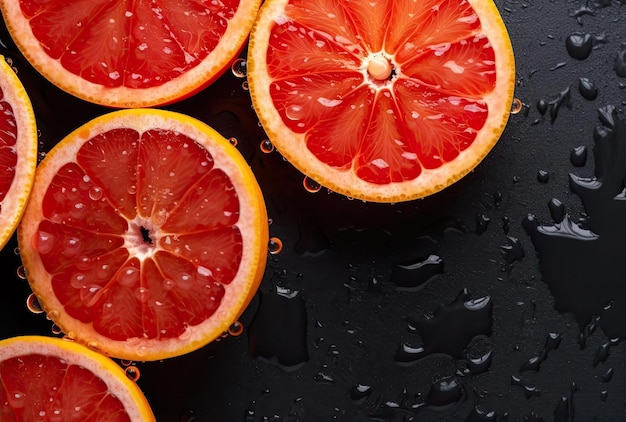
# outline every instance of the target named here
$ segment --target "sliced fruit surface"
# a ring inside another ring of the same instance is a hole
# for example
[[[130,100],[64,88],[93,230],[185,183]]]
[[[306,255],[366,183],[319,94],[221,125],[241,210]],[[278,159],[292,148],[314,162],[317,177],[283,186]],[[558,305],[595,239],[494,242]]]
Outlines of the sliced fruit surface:
[[[0,421],[5,422],[148,422],[156,420],[145,397],[137,385],[127,377],[123,369],[110,359],[75,342],[52,337],[38,336],[23,336],[0,340]]]
[[[37,169],[33,192],[18,231],[20,252],[30,285],[47,314],[67,335],[109,356],[134,360],[155,360],[183,354],[201,347],[223,334],[236,321],[255,294],[264,272],[268,241],[268,221],[262,194],[249,166],[233,145],[204,123],[179,113],[153,109],[127,109],[100,116],[71,133],[48,153]]]
[[[98,0],[69,1],[63,0],[0,0],[0,7],[9,32],[22,53],[37,70],[58,87],[84,100],[112,107],[145,107],[171,103],[197,92],[212,82],[224,71],[243,48],[259,7],[261,0],[183,0],[179,1],[161,0],[146,1]]]
[[[379,202],[395,202],[419,198],[439,191],[467,174],[487,155],[499,138],[509,117],[514,91],[515,70],[512,46],[505,26],[492,0],[385,0],[363,1],[311,0],[269,0],[264,2],[250,37],[248,52],[248,79],[254,107],[272,143],[301,172],[330,189],[350,197]]]
[[[6,61],[4,57],[0,55],[0,248],[4,247],[16,229],[25,207],[32,187],[37,159],[38,140],[36,122],[31,103],[27,94],[21,82],[14,71]]]

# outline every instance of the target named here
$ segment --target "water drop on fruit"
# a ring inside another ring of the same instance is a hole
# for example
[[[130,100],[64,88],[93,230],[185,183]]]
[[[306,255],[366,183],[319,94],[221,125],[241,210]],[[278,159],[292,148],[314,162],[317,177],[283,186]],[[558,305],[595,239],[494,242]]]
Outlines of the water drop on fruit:
[[[65,420],[63,412],[63,408],[59,407],[60,408],[53,408],[48,417],[48,422],[64,422]]]
[[[90,284],[84,286],[80,289],[79,294],[80,300],[84,302],[85,305],[89,307],[95,305],[95,300],[102,287],[96,284]]]
[[[70,278],[70,284],[73,288],[78,289],[80,289],[84,287],[86,282],[86,278],[85,274],[81,273],[74,273]]]
[[[56,320],[59,316],[60,315],[59,311],[55,310],[52,310],[47,313],[47,315],[48,319],[52,320]]]
[[[63,243],[63,247],[62,252],[65,256],[70,257],[77,255],[82,249],[82,244],[79,238],[75,237],[64,239]]]
[[[267,154],[268,154],[274,151],[274,146],[269,139],[265,139],[260,143],[260,147],[261,151]]]
[[[118,281],[120,285],[127,287],[132,287],[138,282],[139,278],[139,271],[136,267],[128,266],[123,268],[122,268],[118,277]]]
[[[27,307],[29,311],[35,314],[39,314],[44,312],[44,311],[35,294],[33,293],[32,293],[28,296],[27,301]]]
[[[232,336],[238,336],[242,334],[244,330],[244,326],[238,321],[237,321],[230,325],[228,329],[228,334]]]
[[[269,248],[269,253],[273,255],[280,253],[282,251],[283,245],[282,241],[277,237],[273,237],[269,239],[268,250]]]
[[[10,406],[15,409],[19,409],[24,408],[24,407],[26,403],[26,394],[20,391],[14,391],[12,392],[7,392],[6,398]]]
[[[192,283],[193,281],[191,276],[187,273],[182,272],[177,275],[177,283],[176,281],[177,286],[184,290],[187,290],[192,287]]]
[[[148,301],[149,297],[149,289],[145,287],[139,287],[139,288],[135,290],[135,296],[141,303],[145,303]]]
[[[295,121],[301,120],[304,116],[305,112],[304,108],[301,105],[293,104],[286,107],[285,112],[286,117],[290,120]]]
[[[169,291],[170,290],[174,287],[175,284],[174,280],[173,280],[169,278],[165,278],[163,281],[163,287],[165,291]]]
[[[89,190],[89,195],[90,199],[95,200],[99,200],[102,198],[103,194],[103,192],[101,188],[95,186],[91,186]]]
[[[43,255],[50,253],[54,249],[56,245],[56,238],[53,234],[40,230],[37,233],[35,241],[35,246],[39,253]]]
[[[76,332],[72,331],[69,331],[65,336],[66,339],[71,340],[75,340],[76,338]]]
[[[21,266],[18,266],[16,271],[17,277],[23,280],[24,280],[27,278],[25,268],[23,265],[19,265]]]
[[[98,352],[99,352],[99,344],[95,341],[91,341],[87,342],[87,347],[92,350]]]
[[[245,78],[247,75],[247,62],[246,60],[241,58],[237,58],[232,62],[231,66],[231,70],[233,75],[238,78]]]
[[[320,191],[321,190],[321,186],[319,183],[312,179],[307,176],[305,176],[303,180],[303,185],[306,190],[311,193],[316,193]]]
[[[136,186],[134,185],[129,185],[127,189],[127,193],[131,194],[132,195],[136,194],[137,190]]]

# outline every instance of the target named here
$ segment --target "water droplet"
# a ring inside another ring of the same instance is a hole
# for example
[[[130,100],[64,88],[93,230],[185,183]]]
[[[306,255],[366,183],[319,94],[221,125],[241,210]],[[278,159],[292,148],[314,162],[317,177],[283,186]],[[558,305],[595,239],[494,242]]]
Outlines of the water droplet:
[[[62,333],[62,329],[56,324],[53,323],[51,327],[51,331],[54,335],[58,335]]]
[[[47,315],[48,319],[53,320],[53,321],[59,318],[60,314],[59,311],[55,310],[52,310],[47,313]]]
[[[616,56],[614,61],[614,65],[613,69],[619,77],[626,78],[626,42],[623,42]]]
[[[187,273],[182,272],[177,275],[176,285],[180,288],[184,290],[187,290],[191,288],[193,283],[193,279],[191,275]]]
[[[249,84],[247,80],[245,81],[243,81],[241,86],[243,90],[248,91],[249,89]]]
[[[446,377],[432,383],[426,398],[426,403],[430,406],[440,408],[446,408],[462,401],[466,395],[465,389],[462,383],[458,381],[458,379],[454,377]]]
[[[475,219],[476,227],[475,231],[477,235],[482,235],[487,229],[489,225],[490,219],[490,218],[483,214],[479,214],[475,216]]]
[[[548,103],[543,99],[539,99],[541,100],[538,100],[536,105],[537,109],[541,115],[543,115],[547,112],[548,108]]]
[[[582,167],[586,164],[587,158],[587,150],[586,146],[579,146],[574,148],[571,152],[570,156],[570,160],[573,165],[577,167]]]
[[[570,87],[568,86],[557,95],[555,99],[550,101],[548,105],[550,117],[552,122],[554,122],[558,116],[559,111],[562,105],[564,105],[569,108],[571,108],[571,100]]]
[[[305,115],[305,110],[303,106],[302,105],[294,104],[290,104],[292,105],[288,105],[285,109],[285,115],[289,120],[296,121],[301,120]]]
[[[92,350],[98,352],[100,352],[99,344],[97,342],[92,340],[87,342],[87,347]]]
[[[537,180],[541,183],[548,183],[549,179],[549,172],[545,170],[538,170],[537,175]]]
[[[268,154],[274,151],[274,146],[269,139],[264,139],[260,144],[260,148],[262,152]]]
[[[126,375],[131,381],[135,382],[139,380],[140,376],[140,371],[137,367],[133,365],[134,366],[127,366],[124,371]]]
[[[33,293],[31,293],[28,297],[26,302],[28,310],[33,313],[35,314],[39,314],[44,312],[44,311],[39,301],[38,302],[37,296]]]
[[[11,392],[7,392],[7,394],[6,398],[10,405],[12,407],[15,409],[19,409],[23,408],[26,404],[26,394],[20,391],[15,391]]]
[[[268,245],[268,249],[270,254],[275,255],[281,252],[283,247],[283,245],[282,240],[277,237],[270,237]]]
[[[415,289],[420,288],[435,277],[443,273],[443,259],[431,252],[426,258],[421,257],[413,261],[405,261],[394,264],[392,268],[391,279],[398,287],[405,289]]]
[[[149,297],[149,288],[145,287],[142,286],[135,290],[135,296],[141,303],[145,303],[148,301]]]
[[[40,230],[39,230],[36,235],[35,245],[40,254],[44,255],[50,253],[56,246],[56,238],[53,234]]]
[[[65,256],[70,257],[76,256],[82,249],[82,244],[81,240],[77,237],[72,237],[64,239],[62,252]]]
[[[582,96],[586,99],[591,101],[597,98],[598,91],[596,86],[594,85],[592,81],[587,78],[579,78],[579,91]]]
[[[241,58],[237,58],[232,62],[231,66],[231,70],[233,75],[238,78],[245,78],[247,75],[247,62],[245,59]]]
[[[99,200],[102,198],[103,194],[103,192],[101,188],[95,186],[91,186],[89,190],[89,195],[90,199],[95,200],[93,201]]]
[[[82,289],[85,285],[87,280],[85,274],[81,273],[74,273],[70,278],[70,284],[73,288],[78,289]]]
[[[80,290],[79,293],[80,300],[88,307],[94,306],[99,296],[99,293],[102,288],[102,286],[95,284],[84,285]]]
[[[65,419],[62,406],[57,408],[53,408],[48,417],[48,422],[63,422],[66,420]]]
[[[66,339],[69,340],[75,340],[76,338],[76,332],[72,331],[69,331],[65,336]]]
[[[163,281],[163,287],[165,291],[170,291],[175,285],[175,281],[169,278],[165,278]]]
[[[228,334],[232,336],[238,336],[242,334],[244,330],[244,326],[238,321],[237,321],[230,325],[230,326],[228,330]]]
[[[102,280],[108,279],[111,273],[111,269],[110,265],[106,264],[101,264],[103,265],[100,265],[96,273],[96,275],[97,279]]]
[[[551,216],[555,223],[561,223],[565,217],[566,213],[564,204],[560,200],[553,198],[549,201],[548,205],[550,212]]]
[[[614,371],[613,368],[609,368],[602,376],[602,381],[606,383],[607,382],[608,382],[612,379]]]
[[[523,104],[521,100],[517,98],[514,98],[512,102],[511,110],[511,114],[517,114],[522,111],[523,107]]]
[[[518,386],[522,388],[527,399],[528,399],[534,396],[541,396],[541,390],[536,387],[531,385],[517,376],[513,375],[511,377],[511,385]]]
[[[238,144],[238,142],[237,138],[233,137],[232,137],[228,139],[229,143],[234,146],[237,146]]]
[[[371,392],[372,388],[371,386],[363,384],[355,384],[349,391],[349,395],[351,400],[356,401],[360,401],[369,396]]]
[[[24,280],[28,279],[27,278],[25,267],[22,265],[21,265],[17,267],[16,273],[18,278]]]
[[[320,191],[322,186],[319,183],[312,179],[307,176],[305,176],[303,180],[303,185],[306,190],[311,193],[316,193]]]
[[[137,187],[134,185],[130,185],[129,187],[128,185],[127,192],[128,194],[135,195],[137,191]]]
[[[566,40],[566,48],[568,52],[571,57],[579,60],[583,60],[587,58],[590,54],[592,50],[593,44],[593,37],[589,34],[574,33],[569,36]]]
[[[122,268],[119,274],[118,279],[119,284],[126,287],[132,287],[138,282],[139,278],[139,269],[135,267],[131,266],[127,266]]]

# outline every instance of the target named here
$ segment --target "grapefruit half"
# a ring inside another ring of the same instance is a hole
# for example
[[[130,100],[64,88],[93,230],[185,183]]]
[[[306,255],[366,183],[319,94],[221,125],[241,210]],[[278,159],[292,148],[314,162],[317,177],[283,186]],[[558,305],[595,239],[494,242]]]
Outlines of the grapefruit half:
[[[255,294],[264,272],[268,241],[268,220],[262,194],[249,166],[233,145],[204,123],[178,113],[152,109],[127,109],[100,116],[74,131],[52,149],[38,167],[32,194],[18,230],[18,242],[28,281],[48,316],[71,338],[112,357],[141,361],[162,359],[190,352],[221,336],[239,317]]]
[[[493,0],[364,0],[348,1],[326,0],[266,0],[250,35],[248,51],[248,79],[254,107],[271,141],[285,158],[307,176],[330,189],[350,197],[379,202],[395,202],[409,200],[435,193],[463,177],[483,159],[499,139],[508,119],[514,92],[515,70],[512,46],[505,26]]]
[[[7,27],[14,41],[28,61],[45,77],[58,87],[75,96],[87,101],[113,107],[145,107],[172,103],[195,93],[207,86],[224,72],[243,47],[262,0],[198,0],[156,1],[86,0],[78,1],[56,0],[0,0],[0,6]]]

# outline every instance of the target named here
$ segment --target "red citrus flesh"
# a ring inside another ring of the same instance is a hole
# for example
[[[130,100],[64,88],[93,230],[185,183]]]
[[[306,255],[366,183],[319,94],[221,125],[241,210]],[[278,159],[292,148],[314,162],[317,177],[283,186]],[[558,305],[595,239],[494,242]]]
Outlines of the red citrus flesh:
[[[219,76],[242,49],[261,0],[227,0],[213,1],[201,0],[153,1],[87,0],[76,1],[56,0],[1,0],[0,4],[10,33],[25,56],[33,66],[60,88],[83,99],[101,104],[120,107],[151,106],[173,102],[190,95],[205,87]]]
[[[51,318],[67,333],[73,333],[76,339],[109,355],[122,358],[148,360],[177,355],[200,347],[225,332],[243,311],[254,294],[262,276],[267,252],[267,219],[261,193],[247,164],[232,145],[205,125],[177,113],[146,109],[137,109],[105,115],[91,122],[90,127],[78,130],[50,152],[38,170],[33,196],[20,227],[18,239],[29,282]]]
[[[249,73],[251,94],[262,123],[279,151],[301,171],[319,182],[344,194],[370,200],[390,201],[412,199],[438,190],[463,176],[483,158],[499,138],[509,114],[514,85],[514,66],[511,45],[503,23],[492,0],[434,0],[416,1],[392,0],[341,2],[331,1],[272,0],[264,4],[252,33],[249,51]]]

